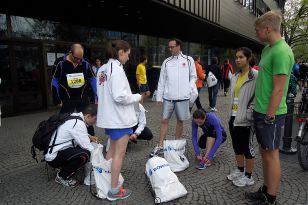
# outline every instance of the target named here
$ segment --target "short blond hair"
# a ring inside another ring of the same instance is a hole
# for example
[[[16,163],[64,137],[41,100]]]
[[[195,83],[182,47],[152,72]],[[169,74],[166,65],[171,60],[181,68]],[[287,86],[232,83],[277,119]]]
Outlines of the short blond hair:
[[[274,29],[274,30],[279,32],[280,31],[280,27],[282,22],[282,16],[280,11],[276,10],[272,10],[272,11],[267,12],[261,16],[257,18],[257,20],[255,22],[255,26],[259,26],[264,27],[268,26]]]

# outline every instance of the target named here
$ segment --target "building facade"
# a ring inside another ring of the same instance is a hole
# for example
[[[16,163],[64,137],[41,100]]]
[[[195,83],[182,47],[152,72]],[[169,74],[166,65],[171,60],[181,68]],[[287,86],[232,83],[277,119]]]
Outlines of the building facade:
[[[104,46],[108,40],[121,39],[127,40],[132,46],[131,58],[126,67],[127,74],[133,91],[136,91],[135,84],[135,70],[140,55],[146,54],[149,61],[148,65],[150,77],[149,81],[157,81],[157,68],[169,54],[167,47],[168,37],[178,37],[184,41],[182,52],[191,55],[201,55],[203,64],[207,65],[211,56],[217,56],[222,60],[226,57],[233,57],[234,49],[241,46],[251,47],[255,52],[260,52],[263,46],[255,37],[253,24],[256,17],[269,10],[283,6],[283,1],[275,0],[149,0],[145,1],[109,0],[87,0],[79,4],[72,4],[68,1],[57,4],[44,5],[44,0],[40,3],[29,1],[19,2],[15,0],[3,2],[0,11],[0,77],[2,81],[0,88],[0,101],[3,117],[32,112],[36,110],[45,110],[53,106],[51,98],[50,86],[52,65],[55,59],[64,55],[69,49],[69,45],[75,42],[81,42],[85,48],[85,57],[91,61],[96,57],[104,58]]]

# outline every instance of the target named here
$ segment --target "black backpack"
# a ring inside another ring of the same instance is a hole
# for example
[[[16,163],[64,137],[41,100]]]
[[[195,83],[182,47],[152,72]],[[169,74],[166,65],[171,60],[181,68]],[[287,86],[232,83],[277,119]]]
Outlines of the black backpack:
[[[57,114],[53,115],[47,120],[40,122],[36,130],[32,139],[33,146],[32,144],[31,150],[32,158],[36,160],[37,162],[35,148],[39,149],[40,151],[44,151],[43,155],[44,153],[45,155],[50,147],[50,154],[52,151],[53,147],[61,144],[63,143],[57,144],[55,144],[56,139],[57,135],[57,128],[68,120],[72,119],[76,119],[76,122],[74,126],[76,125],[78,119],[83,121],[82,117],[76,116],[71,116],[70,114],[66,113],[64,114]],[[51,139],[54,132],[56,132],[52,145],[49,146],[50,142]]]

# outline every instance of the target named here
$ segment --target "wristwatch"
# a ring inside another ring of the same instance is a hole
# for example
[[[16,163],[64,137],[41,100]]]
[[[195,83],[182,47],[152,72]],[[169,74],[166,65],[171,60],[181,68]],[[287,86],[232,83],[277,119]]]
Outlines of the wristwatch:
[[[267,115],[264,117],[264,122],[267,124],[274,124],[275,118],[275,116],[271,116]]]

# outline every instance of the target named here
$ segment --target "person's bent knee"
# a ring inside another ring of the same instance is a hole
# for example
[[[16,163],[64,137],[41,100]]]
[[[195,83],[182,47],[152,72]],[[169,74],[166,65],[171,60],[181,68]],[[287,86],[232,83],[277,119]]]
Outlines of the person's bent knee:
[[[89,161],[91,156],[91,152],[88,150],[86,150],[84,149],[82,154],[80,156],[82,166],[83,165],[84,165]]]

